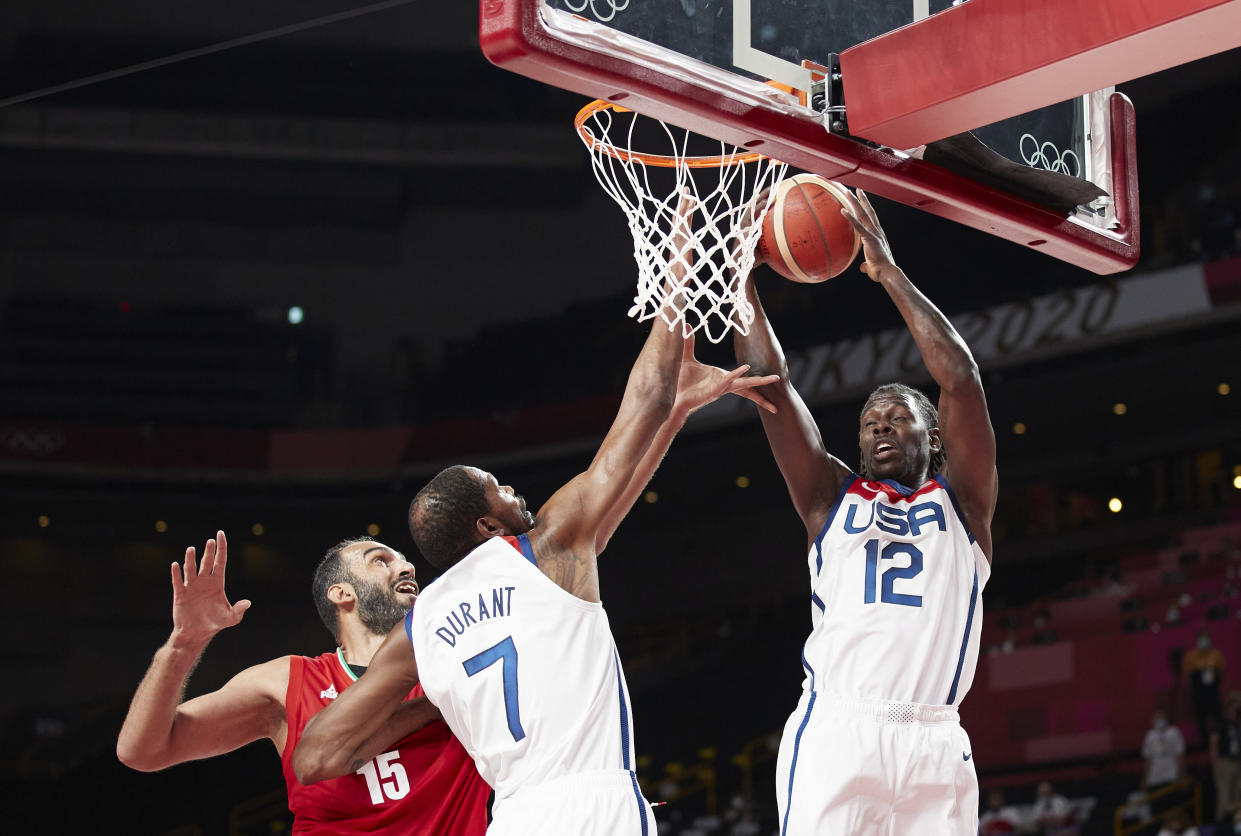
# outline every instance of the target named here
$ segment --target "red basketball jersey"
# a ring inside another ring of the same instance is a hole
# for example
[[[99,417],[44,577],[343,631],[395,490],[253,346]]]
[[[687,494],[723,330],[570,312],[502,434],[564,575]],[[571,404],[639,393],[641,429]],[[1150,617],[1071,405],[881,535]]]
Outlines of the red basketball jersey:
[[[471,759],[442,721],[436,721],[401,740],[353,774],[307,786],[298,783],[291,766],[292,754],[308,721],[356,680],[338,651],[314,658],[295,656],[291,658],[286,705],[288,735],[282,757],[290,810],[294,813],[294,834],[388,834],[404,836],[482,836],[486,829],[486,802],[491,789],[479,776]],[[409,698],[423,695],[421,684],[410,693]]]

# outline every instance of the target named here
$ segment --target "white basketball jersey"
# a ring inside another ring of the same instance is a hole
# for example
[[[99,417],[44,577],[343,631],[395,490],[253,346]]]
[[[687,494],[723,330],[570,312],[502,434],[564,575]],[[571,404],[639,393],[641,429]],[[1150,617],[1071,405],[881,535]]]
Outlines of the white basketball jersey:
[[[527,537],[488,539],[422,591],[407,621],[424,690],[475,762],[480,773],[502,799],[522,788],[571,774],[589,771],[635,769],[629,696],[607,616],[601,604],[584,601],[557,586],[538,569]],[[642,803],[634,779],[635,803]]]
[[[872,482],[850,475],[808,555],[812,592],[812,631],[803,652],[807,689],[849,698],[958,706],[972,682],[977,661],[982,614],[981,594],[990,572],[989,562],[967,528],[947,481],[940,475],[913,491],[888,480]]]

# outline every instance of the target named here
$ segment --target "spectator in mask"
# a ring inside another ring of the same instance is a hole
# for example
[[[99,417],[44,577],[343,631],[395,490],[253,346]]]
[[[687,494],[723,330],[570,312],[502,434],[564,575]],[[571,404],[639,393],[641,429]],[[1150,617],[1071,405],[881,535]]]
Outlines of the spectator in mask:
[[[1179,729],[1169,723],[1165,711],[1157,708],[1153,715],[1152,726],[1146,733],[1142,747],[1142,754],[1146,761],[1146,768],[1142,787],[1147,792],[1151,792],[1178,780],[1184,775],[1183,758],[1185,747],[1184,741]]]
[[[1200,734],[1199,741],[1203,744],[1207,743],[1209,723],[1220,713],[1220,683],[1224,670],[1224,655],[1212,645],[1209,632],[1204,628],[1199,633],[1195,647],[1184,654],[1183,669],[1189,679],[1192,703]]]

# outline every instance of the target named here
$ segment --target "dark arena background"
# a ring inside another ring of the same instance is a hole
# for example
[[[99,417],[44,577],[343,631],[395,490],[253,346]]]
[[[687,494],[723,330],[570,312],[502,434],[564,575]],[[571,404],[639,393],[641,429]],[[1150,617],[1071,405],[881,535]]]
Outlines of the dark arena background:
[[[233,545],[228,593],[255,602],[242,623],[214,640],[188,687],[189,696],[216,688],[242,668],[288,653],[319,654],[332,646],[310,603],[310,575],[328,545],[367,532],[411,557],[424,584],[434,574],[410,541],[404,514],[412,494],[443,465],[464,462],[490,469],[537,505],[590,462],[647,328],[628,319],[635,271],[624,218],[597,186],[570,120],[584,100],[491,67],[478,52],[476,4],[425,0],[211,53],[202,48],[357,7],[343,0],[237,2],[10,0],[0,35],[0,557],[3,626],[0,764],[7,833],[278,834],[290,829],[278,757],[269,744],[149,775],[119,765],[115,738],[134,687],[171,627],[168,565],[222,527]],[[1161,810],[1180,807],[1206,827],[1217,818],[1211,765],[1184,658],[1204,632],[1225,657],[1220,695],[1241,687],[1241,232],[1241,55],[1234,51],[1119,86],[1137,106],[1143,257],[1135,271],[1103,278],[886,201],[875,201],[901,267],[956,323],[979,359],[998,441],[1001,487],[978,673],[961,715],[974,744],[983,806],[996,788],[1020,808],[1046,780],[1073,805],[1072,833],[1155,834]],[[774,834],[775,743],[800,690],[799,650],[811,626],[803,535],[750,403],[724,401],[692,420],[601,560],[602,589],[632,687],[641,778],[667,836]],[[933,389],[887,296],[854,267],[825,286],[797,286],[763,269],[759,289],[830,450],[854,462],[857,412],[868,388],[894,378]],[[1157,707],[1184,733],[1187,779],[1156,799],[1141,800],[1142,742]],[[207,54],[78,87],[67,83],[195,50]],[[700,343],[701,357],[728,366],[732,349]]]

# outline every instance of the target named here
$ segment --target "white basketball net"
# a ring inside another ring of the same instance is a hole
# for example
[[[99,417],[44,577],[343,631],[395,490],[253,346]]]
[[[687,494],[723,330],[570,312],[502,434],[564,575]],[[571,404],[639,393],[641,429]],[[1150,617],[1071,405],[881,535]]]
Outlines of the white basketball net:
[[[718,156],[686,156],[692,133],[628,111],[601,105],[583,121],[579,113],[579,135],[590,151],[597,180],[625,214],[634,243],[634,255],[638,268],[637,294],[628,315],[642,322],[659,315],[671,329],[680,324],[684,338],[701,330],[713,344],[722,341],[732,328],[746,335],[755,315],[745,298],[743,281],[754,266],[754,253],[761,231],[761,222],[787,165],[718,141]],[[652,125],[660,127],[667,141],[666,154],[643,153],[633,148],[634,128],[644,118],[648,143]],[[684,195],[688,202],[687,222],[678,219],[678,207]],[[765,189],[766,193],[756,204],[753,197]]]

